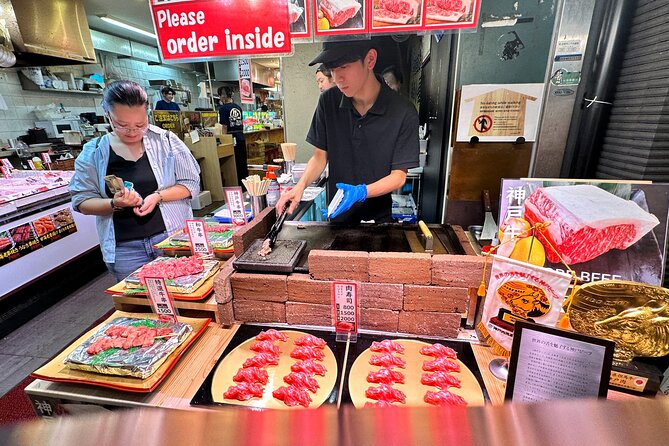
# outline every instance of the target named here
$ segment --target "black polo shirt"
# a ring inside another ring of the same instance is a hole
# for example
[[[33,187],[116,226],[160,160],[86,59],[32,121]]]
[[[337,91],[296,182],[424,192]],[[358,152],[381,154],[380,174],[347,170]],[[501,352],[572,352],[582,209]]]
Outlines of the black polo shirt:
[[[336,183],[345,183],[355,185],[373,183],[390,174],[392,170],[402,170],[417,167],[419,163],[418,115],[413,104],[389,88],[382,79],[377,76],[381,86],[381,90],[375,103],[364,116],[360,116],[351,102],[338,88],[331,88],[321,94],[306,140],[316,147],[328,152],[329,170],[329,183],[328,198],[330,201],[336,192]],[[391,193],[382,196],[368,199],[363,203],[356,204],[351,210],[337,217],[334,221],[341,222],[358,223],[362,220],[374,220],[378,222],[390,222],[392,204]]]

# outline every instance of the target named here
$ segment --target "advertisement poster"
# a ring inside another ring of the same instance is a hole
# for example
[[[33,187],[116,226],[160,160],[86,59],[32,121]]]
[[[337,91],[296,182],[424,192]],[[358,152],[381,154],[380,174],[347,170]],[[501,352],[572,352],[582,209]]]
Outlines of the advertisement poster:
[[[253,91],[253,84],[251,74],[251,63],[249,58],[239,58],[238,63],[239,83],[241,102],[244,104],[255,104],[255,97]]]
[[[182,134],[182,123],[179,111],[154,110],[153,112],[154,124],[162,129],[171,131],[177,134]]]
[[[312,0],[314,7],[314,24],[315,34],[318,36],[342,34],[363,34],[367,32],[368,28],[366,0]]]
[[[423,6],[426,0],[373,0],[369,2],[370,8],[371,23],[370,32],[379,32],[416,31],[422,29],[423,19]]]
[[[371,0],[368,4],[370,9],[368,13],[371,18],[370,33],[376,33],[423,31],[431,31],[468,28],[476,28],[478,24],[480,0]]]
[[[285,55],[292,53],[291,35],[289,20],[288,0],[240,0],[230,1],[208,0],[151,0],[152,17],[161,55],[163,61],[183,62],[257,55]]]
[[[310,16],[309,12],[310,4],[310,0],[289,0],[288,5],[288,9],[290,28],[290,34],[292,38],[310,37],[310,33],[309,20]]]
[[[462,87],[458,119],[457,136],[457,142],[469,142],[473,136],[479,137],[479,142],[514,142],[521,136],[528,142],[536,139],[537,130],[541,108],[544,84],[535,84],[487,84],[467,85]]]
[[[423,21],[425,30],[463,29],[464,28],[476,28],[478,24],[480,5],[480,0],[423,0],[424,4],[424,16]]]
[[[667,240],[667,217],[669,209],[669,184],[659,184],[624,182],[599,182],[580,180],[503,179],[500,201],[500,238],[522,235],[516,241],[500,246],[498,254],[561,271],[566,270],[559,259],[564,260],[575,272],[582,282],[601,280],[627,280],[660,286],[663,279]],[[521,232],[535,224],[549,222],[548,226],[534,234]],[[549,246],[554,246],[557,253]]]
[[[25,223],[0,231],[0,266],[22,257],[70,234],[77,232],[76,225],[70,209],[63,209],[57,212],[40,217],[32,221]]]

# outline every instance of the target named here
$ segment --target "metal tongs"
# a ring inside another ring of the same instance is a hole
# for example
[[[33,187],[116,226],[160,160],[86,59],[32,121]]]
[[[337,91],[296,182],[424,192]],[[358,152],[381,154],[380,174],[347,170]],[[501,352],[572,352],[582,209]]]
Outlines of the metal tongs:
[[[282,213],[273,225],[268,233],[265,238],[265,240],[269,240],[269,247],[273,249],[275,244],[279,233],[286,218],[287,214],[287,206],[285,206]]]

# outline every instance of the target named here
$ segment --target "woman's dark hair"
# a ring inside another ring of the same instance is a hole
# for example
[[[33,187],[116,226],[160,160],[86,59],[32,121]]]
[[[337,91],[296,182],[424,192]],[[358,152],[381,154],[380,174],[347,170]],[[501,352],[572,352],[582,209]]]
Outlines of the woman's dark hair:
[[[144,89],[138,84],[132,81],[125,80],[111,82],[105,89],[104,88],[102,106],[103,110],[108,113],[118,104],[125,105],[130,107],[141,106],[148,107],[149,104],[147,95]]]
[[[165,94],[171,93],[174,95],[176,94],[174,89],[170,88],[172,87],[166,86],[161,89],[162,96],[163,95],[167,95]]]
[[[395,65],[391,65],[383,70],[382,75],[383,76],[387,73],[391,73],[400,84],[403,83],[403,78],[402,74]]]
[[[331,79],[332,77],[332,75],[331,70],[324,66],[326,65],[322,64],[321,64],[316,71],[316,72],[320,72],[325,76]]]

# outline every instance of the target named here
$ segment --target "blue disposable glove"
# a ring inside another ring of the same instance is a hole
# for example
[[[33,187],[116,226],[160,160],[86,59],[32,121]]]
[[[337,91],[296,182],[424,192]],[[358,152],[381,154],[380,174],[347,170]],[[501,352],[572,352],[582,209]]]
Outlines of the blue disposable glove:
[[[335,218],[339,215],[349,210],[355,203],[364,202],[367,197],[367,186],[363,184],[355,186],[343,183],[337,183],[336,187],[344,191],[344,196],[339,204],[329,217],[331,218]],[[328,209],[322,209],[323,218],[327,218]]]

